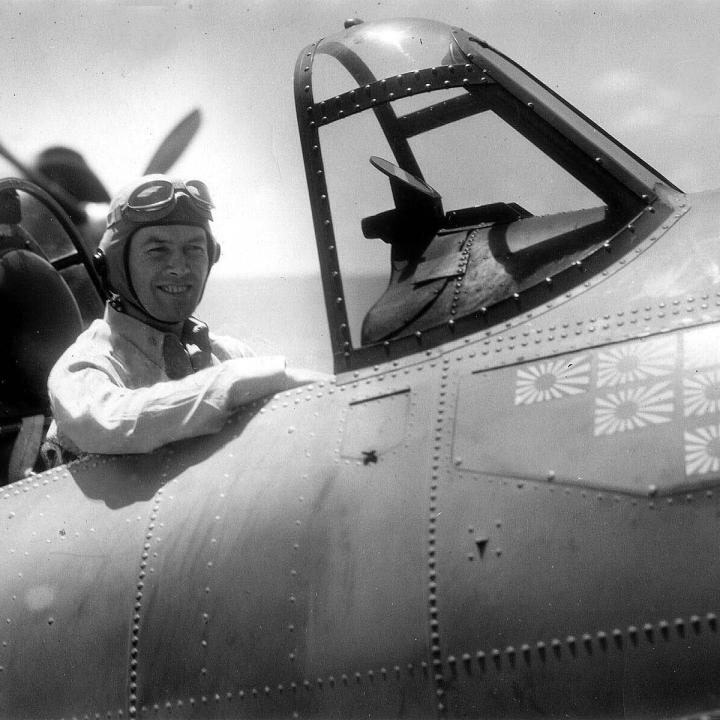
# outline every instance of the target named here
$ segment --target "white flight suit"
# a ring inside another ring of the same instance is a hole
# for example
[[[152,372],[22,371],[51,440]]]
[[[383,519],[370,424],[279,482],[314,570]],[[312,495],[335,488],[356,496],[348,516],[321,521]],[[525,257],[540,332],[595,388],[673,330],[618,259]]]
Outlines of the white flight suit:
[[[54,419],[47,437],[75,455],[81,452],[117,454],[149,452],[169,442],[219,431],[234,410],[239,406],[286,389],[288,385],[283,356],[255,357],[245,344],[231,338],[209,336],[211,354],[207,359],[209,367],[193,371],[188,354],[176,352],[180,345],[177,336],[160,331],[107,305],[103,319],[94,321],[62,355],[50,373],[48,386]],[[176,349],[175,356],[185,357],[188,375],[171,381],[166,365],[167,349]],[[166,344],[175,344],[175,348],[165,348]]]

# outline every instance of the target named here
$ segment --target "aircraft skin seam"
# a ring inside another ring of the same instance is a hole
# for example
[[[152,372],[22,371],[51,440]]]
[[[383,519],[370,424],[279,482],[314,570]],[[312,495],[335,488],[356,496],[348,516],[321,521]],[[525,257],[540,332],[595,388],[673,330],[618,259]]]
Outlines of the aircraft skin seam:
[[[455,322],[454,318],[457,312],[459,302],[470,259],[473,244],[479,232],[479,228],[476,228],[470,232],[462,249],[457,270],[450,310],[451,317],[447,323],[453,327]]]
[[[562,488],[565,495],[580,493],[583,498],[593,495],[600,501],[612,499],[616,503],[629,501],[634,507],[640,501],[647,499],[649,509],[654,509],[663,497],[668,505],[672,505],[680,495],[684,495],[686,502],[691,503],[696,495],[704,492],[706,499],[714,496],[713,488],[720,486],[720,478],[701,482],[689,488],[687,482],[679,481],[677,489],[673,486],[660,491],[656,485],[650,485],[644,490],[631,490],[616,486],[602,485],[588,481],[557,478],[554,470],[547,471],[544,477],[533,477],[508,473],[502,474],[460,467],[461,460],[456,460],[457,472],[469,480],[477,482],[484,480],[491,484],[497,479],[504,485],[515,483],[518,490],[526,489],[526,487],[546,486],[549,492]]]
[[[231,703],[238,699],[241,703],[251,698],[260,699],[291,693],[296,694],[301,691],[311,693],[315,685],[320,693],[325,686],[339,691],[353,683],[361,685],[365,682],[372,684],[378,679],[384,682],[402,679],[403,675],[414,678],[417,666],[409,662],[404,671],[399,664],[387,663],[381,667],[371,668],[364,672],[339,672],[332,674],[317,676],[312,679],[305,678],[299,682],[282,682],[273,687],[260,683],[255,687],[248,687],[235,690],[225,691],[215,688],[198,697],[190,696],[177,697],[153,704],[151,707],[145,706],[136,709],[136,714],[146,715],[152,711],[154,717],[163,709],[172,712],[173,708],[181,709],[187,706],[193,708],[199,705],[206,706],[212,701],[216,704],[224,702]],[[428,676],[428,664],[423,661],[418,665],[424,676]],[[112,716],[112,710],[105,714]]]
[[[136,717],[138,713],[139,673],[139,658],[145,578],[148,571],[152,573],[154,568],[148,566],[151,554],[155,526],[158,516],[164,488],[164,484],[157,491],[153,499],[153,503],[146,529],[145,539],[138,566],[135,601],[133,608],[128,668],[128,713],[130,717]],[[166,475],[171,453],[167,451],[163,475]],[[143,706],[140,711],[146,711]]]
[[[531,643],[524,642],[518,645],[509,645],[503,649],[493,648],[489,651],[481,650],[459,653],[466,675],[472,676],[473,664],[477,665],[484,674],[490,666],[487,659],[492,658],[492,665],[499,673],[504,669],[515,670],[518,666],[518,656],[522,656],[525,666],[531,667],[535,656],[544,664],[553,656],[560,662],[564,659],[578,659],[580,645],[584,648],[586,657],[592,657],[595,649],[599,648],[605,655],[614,648],[620,652],[626,651],[643,643],[655,646],[660,638],[667,643],[675,641],[686,641],[689,637],[698,636],[707,631],[718,633],[718,618],[715,612],[707,612],[704,617],[692,615],[688,618],[678,617],[670,622],[664,619],[652,623],[648,622],[636,625],[629,625],[625,628],[615,627],[609,632],[600,629],[594,633],[584,633],[580,635],[569,634],[563,639],[556,637]],[[457,675],[457,656],[449,656],[448,661],[453,676]],[[505,657],[507,665],[502,662]]]
[[[71,476],[67,469],[89,463],[95,463],[99,460],[106,461],[98,456],[85,455],[64,465],[44,471],[41,473],[33,473],[27,477],[2,487],[2,493],[0,499],[5,500],[9,500],[13,496],[19,496],[21,492],[26,493],[33,489],[39,489],[50,484]],[[91,467],[96,467],[96,464],[91,464]]]
[[[443,651],[441,641],[441,629],[438,606],[437,549],[437,523],[440,513],[438,509],[441,475],[441,462],[444,438],[449,434],[446,429],[445,406],[449,386],[450,358],[445,356],[442,365],[438,408],[431,430],[434,440],[430,482],[428,524],[428,614],[430,645],[434,685],[437,698],[437,712],[443,716],[447,709],[446,690],[446,680],[444,674]],[[448,475],[445,471],[443,478]]]

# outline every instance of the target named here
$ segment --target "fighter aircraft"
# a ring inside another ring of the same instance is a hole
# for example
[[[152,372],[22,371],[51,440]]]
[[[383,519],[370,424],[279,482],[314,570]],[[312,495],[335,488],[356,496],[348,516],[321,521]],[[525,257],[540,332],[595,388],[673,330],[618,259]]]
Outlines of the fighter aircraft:
[[[336,381],[302,388],[245,407],[219,435],[176,443],[144,456],[89,456],[1,488],[0,716],[10,718],[258,717],[711,718],[720,708],[718,489],[720,470],[720,296],[716,255],[718,193],[687,195],[512,60],[472,33],[432,20],[357,21],[301,51],[295,71],[295,100],[337,375]],[[49,275],[78,272],[91,296],[93,273],[71,224],[55,204],[30,184],[4,181],[3,243],[27,241],[22,251]],[[34,196],[34,212],[51,214],[69,250],[55,254],[45,238],[26,238],[13,194]],[[359,260],[372,272],[383,268],[387,282],[369,304],[343,269]]]

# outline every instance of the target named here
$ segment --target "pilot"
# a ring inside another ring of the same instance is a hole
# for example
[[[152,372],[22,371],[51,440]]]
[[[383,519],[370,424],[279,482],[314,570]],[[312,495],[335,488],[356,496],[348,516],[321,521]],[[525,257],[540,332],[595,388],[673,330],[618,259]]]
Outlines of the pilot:
[[[47,465],[83,453],[147,453],[169,442],[219,431],[236,408],[268,395],[308,383],[329,379],[325,374],[287,367],[283,356],[255,357],[249,348],[235,339],[211,335],[206,325],[192,316],[201,299],[212,264],[217,261],[221,250],[210,228],[212,204],[206,185],[199,181],[180,181],[158,174],[145,176],[119,193],[111,202],[106,227],[94,259],[108,295],[104,318],[95,320],[61,356],[49,375],[48,386],[54,418],[43,451]]]

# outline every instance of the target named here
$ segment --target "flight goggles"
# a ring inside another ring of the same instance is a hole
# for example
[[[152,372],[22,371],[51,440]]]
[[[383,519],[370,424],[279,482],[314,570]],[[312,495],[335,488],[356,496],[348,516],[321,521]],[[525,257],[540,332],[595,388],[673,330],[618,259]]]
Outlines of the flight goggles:
[[[177,202],[177,191],[183,192],[206,219],[212,219],[211,209],[215,207],[211,199],[207,186],[200,180],[176,181],[162,178],[145,181],[133,189],[126,201],[110,211],[107,220],[107,226],[111,227],[124,219],[140,223],[147,222],[165,217],[173,210]]]

